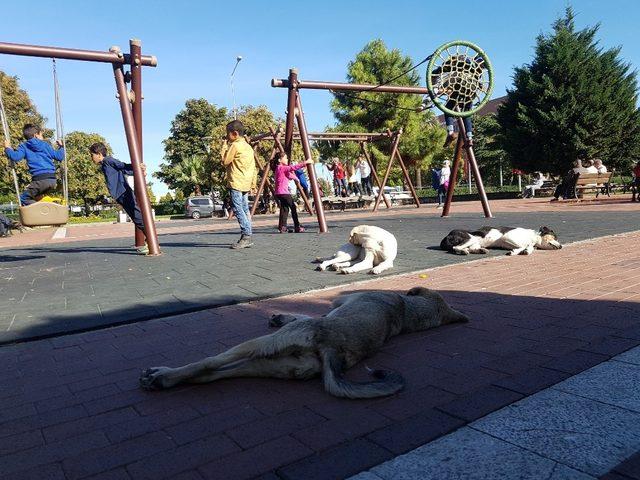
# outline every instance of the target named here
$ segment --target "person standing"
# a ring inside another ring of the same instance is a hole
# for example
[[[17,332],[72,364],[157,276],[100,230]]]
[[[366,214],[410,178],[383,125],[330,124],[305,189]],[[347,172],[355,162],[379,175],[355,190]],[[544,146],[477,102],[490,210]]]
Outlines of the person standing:
[[[249,192],[255,187],[256,179],[256,168],[253,148],[247,142],[244,136],[245,127],[240,120],[233,120],[226,125],[226,141],[223,147],[222,156],[222,162],[226,169],[226,176],[230,192],[231,206],[240,226],[241,236],[238,242],[231,245],[231,249],[244,249],[252,246],[252,227],[248,199]]]

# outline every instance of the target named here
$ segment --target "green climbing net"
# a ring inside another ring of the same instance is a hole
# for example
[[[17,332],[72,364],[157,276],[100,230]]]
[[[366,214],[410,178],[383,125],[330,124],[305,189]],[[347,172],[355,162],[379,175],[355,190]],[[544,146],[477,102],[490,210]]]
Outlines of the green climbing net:
[[[472,115],[481,109],[489,100],[493,86],[493,71],[489,59],[483,50],[473,43],[465,41],[453,41],[439,47],[430,58],[427,68],[427,85],[431,99],[436,106],[443,112],[452,116],[463,117]]]

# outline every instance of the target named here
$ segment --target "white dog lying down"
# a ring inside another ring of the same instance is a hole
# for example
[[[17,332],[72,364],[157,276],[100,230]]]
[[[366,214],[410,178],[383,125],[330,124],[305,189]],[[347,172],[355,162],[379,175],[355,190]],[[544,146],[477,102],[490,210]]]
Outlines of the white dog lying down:
[[[322,262],[316,269],[324,272],[327,268],[345,274],[355,273],[368,270],[373,274],[378,274],[392,267],[397,254],[397,242],[393,234],[379,227],[366,225],[361,225],[353,228],[350,233],[349,242],[342,246],[332,257],[324,258],[317,258],[314,262]]]
[[[548,250],[561,249],[562,245],[557,240],[556,234],[547,227],[541,227],[539,231],[517,227],[493,227],[485,226],[476,231],[458,230],[453,230],[441,241],[440,248],[449,252],[462,255],[487,253],[488,248],[506,249],[510,250],[506,255],[515,255],[522,254],[529,255],[533,252],[534,248]]]

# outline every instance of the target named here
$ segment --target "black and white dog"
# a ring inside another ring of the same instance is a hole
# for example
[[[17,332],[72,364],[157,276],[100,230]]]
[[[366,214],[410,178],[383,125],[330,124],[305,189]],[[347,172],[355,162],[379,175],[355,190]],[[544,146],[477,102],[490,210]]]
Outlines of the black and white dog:
[[[453,230],[441,241],[440,248],[449,252],[462,255],[488,253],[487,248],[494,248],[510,250],[507,254],[512,255],[524,254],[529,256],[535,249],[552,250],[561,249],[562,245],[558,242],[556,234],[546,226],[541,227],[539,231],[517,227],[493,227],[485,226],[476,231],[458,230]]]

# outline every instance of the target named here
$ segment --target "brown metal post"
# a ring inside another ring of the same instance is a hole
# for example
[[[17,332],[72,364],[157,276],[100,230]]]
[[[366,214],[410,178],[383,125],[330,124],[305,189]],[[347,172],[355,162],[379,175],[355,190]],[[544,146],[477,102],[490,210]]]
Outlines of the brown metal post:
[[[129,63],[129,55],[110,50],[110,52],[73,49],[56,47],[43,46],[19,44],[0,42],[0,54],[9,54],[13,55],[63,59],[120,64],[125,64]],[[142,66],[157,66],[157,60],[155,56],[141,56],[141,62]]]
[[[289,72],[289,83],[287,105],[287,114],[285,128],[285,152],[290,158],[292,153],[294,128],[296,116],[296,109],[298,101],[298,92],[296,88],[298,70],[292,67]]]
[[[465,151],[476,181],[477,190],[480,197],[485,217],[491,219],[492,215],[486,194],[481,176],[472,146],[465,142]],[[462,118],[458,118],[459,137],[466,138],[466,132]]]
[[[416,206],[416,208],[420,208],[420,201],[418,197],[407,169],[401,156],[398,150],[397,155],[398,159],[406,181],[408,185],[414,199]],[[399,135],[403,132],[401,130],[398,135]]]
[[[137,39],[130,39],[130,61],[132,101],[132,112],[138,140],[140,164],[144,164],[143,147],[142,120],[142,76],[141,53],[141,41]],[[144,235],[141,231],[134,227],[135,245],[137,247],[143,246],[145,242]],[[145,185],[139,185],[135,183],[135,176],[134,183],[135,189],[146,188],[146,178]]]
[[[448,217],[450,208],[451,205],[455,187],[457,183],[457,179],[460,161],[462,153],[462,148],[464,140],[464,136],[459,133],[454,153],[454,158],[450,177],[449,182],[449,187],[447,191],[447,195],[443,209],[441,217]]]
[[[268,181],[268,177],[270,169],[270,164],[275,156],[276,152],[276,148],[274,145],[269,159],[264,166],[262,170],[262,175],[261,180],[250,213],[252,217],[254,215],[258,205],[258,200],[262,194],[266,185]]]
[[[397,153],[400,137],[399,132],[395,134],[393,141],[390,159],[382,183],[379,188],[379,192],[374,205],[373,212],[376,212],[379,205],[380,201],[384,194],[384,187],[385,187],[392,168],[393,161]]]
[[[381,184],[373,163],[368,152],[367,151],[365,146],[365,142],[360,142],[361,150],[366,159],[369,164],[371,171],[376,183],[381,191],[383,187]],[[387,197],[383,196],[383,199],[387,208],[390,209],[391,205]]]
[[[319,226],[319,232],[324,233],[328,232],[321,196],[315,172],[315,164],[311,164],[307,166],[307,170],[314,200],[316,213]],[[297,111],[296,115],[297,119],[298,129],[300,133],[300,139],[304,153],[306,159],[312,159],[312,155],[303,111],[301,101],[299,95],[296,95],[296,106]]]
[[[116,63],[113,66],[114,75],[127,141],[128,148],[134,173],[135,183],[144,185],[144,177],[139,156],[140,148],[138,145],[138,138],[136,130],[122,67]],[[154,222],[152,217],[150,204],[146,188],[142,188],[135,191],[136,198],[143,217],[146,237],[149,249],[149,255],[160,255],[160,251]]]

